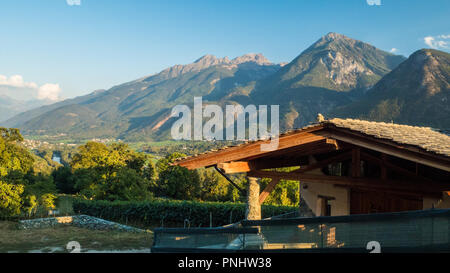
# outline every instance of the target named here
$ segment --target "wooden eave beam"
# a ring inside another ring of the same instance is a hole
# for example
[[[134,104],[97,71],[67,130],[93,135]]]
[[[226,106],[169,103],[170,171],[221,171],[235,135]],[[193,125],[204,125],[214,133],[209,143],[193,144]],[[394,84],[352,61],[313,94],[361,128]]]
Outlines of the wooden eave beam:
[[[316,134],[321,135],[325,138],[331,138],[351,144],[383,153],[432,167],[450,172],[450,159],[422,151],[416,147],[411,147],[411,145],[403,145],[390,142],[386,140],[378,139],[348,130],[344,130],[339,128],[328,128],[330,129],[316,132]]]
[[[319,162],[315,163],[303,167],[299,167],[301,168],[290,173],[303,173],[320,168],[322,168],[328,166],[328,165],[336,162],[340,162],[351,158],[352,157],[352,153],[350,152],[346,152],[335,156],[333,156]]]
[[[220,163],[217,164],[217,167],[227,174],[240,173],[249,172],[252,170],[256,170],[274,168],[284,167],[291,166],[300,166],[302,162],[298,160],[287,158],[267,158],[269,159],[256,160],[248,162],[246,161],[240,161]],[[329,164],[351,158],[351,152],[347,152],[345,153],[331,157],[327,159],[311,165],[310,165],[295,171],[301,173],[319,168],[325,167]]]
[[[425,193],[433,193],[446,191],[450,190],[450,184],[426,183],[420,183],[422,184],[415,183],[392,180],[386,180],[366,178],[357,178],[337,176],[332,176],[309,174],[304,173],[286,172],[262,171],[251,171],[248,175],[253,177],[292,180],[313,183],[320,183],[338,185],[354,186],[369,187],[375,189],[381,190],[385,189],[409,191],[419,191]]]
[[[366,160],[372,162],[373,162],[379,165],[381,169],[381,177],[382,179],[386,179],[386,169],[390,169],[397,172],[407,176],[413,178],[424,181],[432,182],[434,180],[418,175],[416,172],[410,171],[406,169],[396,165],[392,163],[387,160],[387,156],[384,154],[382,154],[381,159],[378,158],[365,152],[361,152],[361,157]]]
[[[270,153],[259,154],[252,156],[245,157],[245,161],[254,161],[259,159],[264,160],[268,158],[276,158],[282,156],[296,155],[297,156],[304,155],[308,155],[312,153],[319,153],[333,151],[335,150],[335,146],[331,144],[326,144],[326,139],[323,137],[315,141],[310,142],[295,146],[290,147],[283,149],[280,148],[275,151],[269,152]]]
[[[411,191],[404,190],[398,191],[400,190],[386,189],[381,190],[385,193],[393,194],[403,196],[411,196],[421,198],[426,197],[430,197],[438,199],[442,198],[443,193],[441,192],[423,192],[411,190]],[[353,189],[367,191],[375,190],[371,187],[357,186],[339,185],[335,185],[336,187]]]
[[[235,161],[237,162],[221,163],[217,164],[217,167],[222,170],[225,174],[241,173],[245,173],[250,171],[251,170],[252,170],[250,163],[245,161]]]
[[[300,156],[298,157],[292,157],[270,158],[264,158],[250,161],[252,168],[255,170],[269,169],[278,168],[288,167],[299,166],[308,164],[307,158],[304,157],[306,156]]]
[[[271,140],[267,140],[263,141],[258,141],[251,143],[204,154],[178,161],[173,164],[191,169],[195,169],[203,167],[207,167],[216,165],[220,163],[236,161],[242,161],[243,159],[258,155],[261,156],[272,153],[274,151],[261,151],[261,144],[269,144]],[[280,136],[279,141],[278,150],[286,149],[318,141],[324,140],[325,137],[315,134],[315,132],[323,128],[322,126],[317,126],[308,130],[304,130],[298,133],[294,133],[284,136]]]

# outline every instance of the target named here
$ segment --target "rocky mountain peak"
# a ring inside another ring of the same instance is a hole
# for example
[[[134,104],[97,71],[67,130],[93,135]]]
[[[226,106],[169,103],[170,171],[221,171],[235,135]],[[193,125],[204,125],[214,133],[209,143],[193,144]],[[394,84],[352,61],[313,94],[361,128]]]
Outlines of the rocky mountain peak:
[[[338,33],[331,32],[326,35],[322,37],[312,45],[309,49],[312,50],[319,48],[323,49],[324,48],[335,51],[343,50],[347,50],[351,47],[360,51],[371,50],[377,50],[376,47],[358,40],[354,39]]]
[[[422,66],[425,64],[436,64],[438,63],[435,56],[433,54],[432,50],[427,49],[423,49],[417,51],[410,56],[410,59],[412,63],[417,66]]]
[[[409,59],[410,70],[415,70],[417,74],[415,78],[419,80],[420,78],[420,83],[421,89],[426,91],[427,94],[432,95],[436,94],[444,90],[450,90],[450,84],[448,81],[449,76],[449,72],[448,67],[450,67],[450,63],[449,54],[435,50],[429,49],[422,49],[412,54]]]
[[[204,66],[209,66],[216,65],[225,61],[227,61],[228,58],[227,57],[223,58],[220,59],[213,55],[209,54],[208,54],[201,57],[194,62],[194,64],[198,64]]]
[[[333,90],[344,91],[350,91],[354,89],[367,89],[377,82],[380,78],[389,72],[396,66],[406,58],[394,55],[390,53],[382,51],[369,44],[353,39],[341,34],[330,32],[307,49],[292,62],[284,67],[280,72],[283,81],[290,81],[291,87],[295,88],[301,86],[311,86]]]
[[[235,58],[230,62],[234,64],[248,63],[250,62],[255,63],[259,65],[268,65],[272,64],[263,54],[259,53],[248,53],[250,54],[245,54],[241,56]]]
[[[346,39],[351,39],[345,36],[345,35],[333,32],[330,32],[324,36],[323,35],[323,39],[329,40]]]

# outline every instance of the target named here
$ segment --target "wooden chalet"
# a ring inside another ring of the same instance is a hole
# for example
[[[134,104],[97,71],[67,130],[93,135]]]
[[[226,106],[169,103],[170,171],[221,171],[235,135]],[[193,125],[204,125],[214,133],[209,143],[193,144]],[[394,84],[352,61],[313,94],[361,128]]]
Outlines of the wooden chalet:
[[[247,212],[247,220],[261,220],[260,206],[281,179],[299,181],[301,198],[316,216],[335,216],[416,210],[422,210],[434,208],[450,208],[450,136],[435,131],[430,128],[418,127],[388,123],[336,118],[285,133],[280,135],[278,149],[271,151],[261,151],[261,144],[267,143],[271,140],[260,140],[180,159],[174,164],[191,169],[216,166],[223,174],[246,173],[249,180]],[[271,182],[261,191],[258,178],[270,178]],[[297,167],[288,172],[277,169],[283,167]]]

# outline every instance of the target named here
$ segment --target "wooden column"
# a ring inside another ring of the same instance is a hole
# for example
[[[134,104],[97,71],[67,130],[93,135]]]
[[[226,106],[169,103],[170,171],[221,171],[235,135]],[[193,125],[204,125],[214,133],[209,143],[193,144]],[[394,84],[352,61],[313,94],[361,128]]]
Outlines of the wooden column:
[[[387,178],[387,170],[386,166],[387,158],[386,154],[381,154],[381,162],[380,166],[381,170],[381,178],[382,180],[386,180]]]
[[[352,151],[352,167],[351,169],[352,173],[352,177],[360,177],[361,175],[361,163],[360,148],[354,148]]]
[[[260,192],[260,188],[259,179],[254,177],[248,177],[249,183],[247,198],[246,219],[249,220],[261,220],[261,206],[259,200]]]

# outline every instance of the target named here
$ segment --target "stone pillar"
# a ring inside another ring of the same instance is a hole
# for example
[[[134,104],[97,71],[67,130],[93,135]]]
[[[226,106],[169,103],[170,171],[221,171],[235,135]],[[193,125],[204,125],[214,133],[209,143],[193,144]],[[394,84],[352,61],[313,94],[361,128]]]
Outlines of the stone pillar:
[[[258,178],[250,177],[248,177],[249,183],[248,191],[247,196],[246,219],[249,220],[261,220],[261,205],[259,204],[260,186]]]

